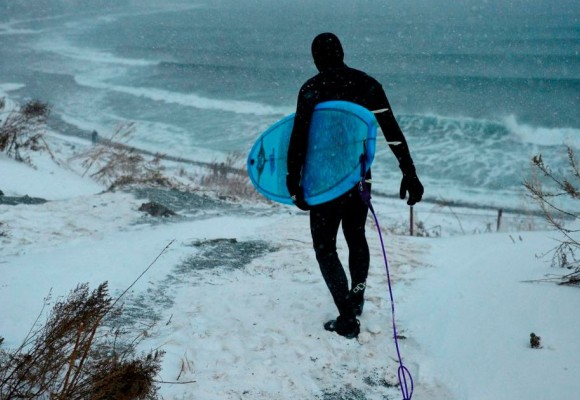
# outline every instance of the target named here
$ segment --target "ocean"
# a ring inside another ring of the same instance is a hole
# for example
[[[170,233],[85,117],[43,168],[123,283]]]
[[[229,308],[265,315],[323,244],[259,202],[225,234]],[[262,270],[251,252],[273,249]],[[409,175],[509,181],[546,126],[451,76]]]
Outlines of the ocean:
[[[525,208],[528,202],[522,183],[531,173],[530,158],[537,153],[558,173],[567,169],[566,145],[580,151],[580,6],[572,1],[559,2],[515,0],[508,3],[497,0],[463,0],[446,6],[430,0],[412,0],[398,3],[374,0],[223,0],[107,1],[40,0],[33,9],[26,1],[0,0],[0,91],[17,100],[37,98],[52,104],[54,121],[64,131],[96,131],[108,137],[121,123],[134,122],[136,128],[131,145],[179,157],[217,159],[231,153],[246,154],[258,135],[283,116],[294,111],[297,92],[304,81],[316,73],[310,54],[310,44],[315,34],[331,30],[342,39],[347,65],[367,72],[382,83],[400,125],[408,141],[420,177],[426,187],[425,200],[462,203],[485,207]],[[375,192],[395,196],[401,175],[388,147],[380,140],[373,170]]]

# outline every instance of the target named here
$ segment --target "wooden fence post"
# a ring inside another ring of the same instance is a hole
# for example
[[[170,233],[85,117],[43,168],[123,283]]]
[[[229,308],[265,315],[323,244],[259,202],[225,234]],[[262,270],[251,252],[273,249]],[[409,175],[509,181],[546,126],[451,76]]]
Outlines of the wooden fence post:
[[[414,217],[413,206],[410,206],[410,236],[413,236],[414,234]]]
[[[498,211],[497,224],[497,231],[499,231],[500,230],[502,214],[503,214],[503,209],[499,209]]]

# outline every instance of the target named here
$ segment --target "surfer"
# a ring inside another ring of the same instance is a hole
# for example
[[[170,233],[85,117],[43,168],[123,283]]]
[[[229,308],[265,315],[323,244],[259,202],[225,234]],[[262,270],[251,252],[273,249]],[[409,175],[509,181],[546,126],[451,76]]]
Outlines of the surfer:
[[[344,62],[344,52],[338,37],[331,33],[322,33],[313,40],[311,49],[314,62],[319,72],[302,86],[298,95],[296,115],[288,152],[288,163],[287,187],[295,205],[303,210],[310,210],[310,226],[315,254],[323,277],[329,289],[339,313],[339,317],[324,324],[325,329],[348,338],[357,337],[360,331],[360,323],[356,317],[361,315],[364,304],[364,295],[370,260],[369,250],[365,234],[365,223],[368,213],[368,206],[361,198],[357,185],[343,195],[331,201],[315,206],[308,205],[304,198],[304,193],[300,184],[302,168],[305,160],[310,122],[315,106],[324,101],[340,100],[353,102],[375,112],[377,120],[387,141],[400,143],[389,145],[397,159],[403,175],[400,188],[400,198],[405,199],[408,192],[408,205],[413,205],[421,200],[424,188],[418,178],[405,138],[394,116],[385,93],[380,83],[364,72],[348,67]],[[349,290],[347,277],[336,251],[336,239],[340,223],[350,252],[348,257],[351,286]],[[370,180],[370,169],[364,181]],[[370,182],[366,188],[370,192]]]

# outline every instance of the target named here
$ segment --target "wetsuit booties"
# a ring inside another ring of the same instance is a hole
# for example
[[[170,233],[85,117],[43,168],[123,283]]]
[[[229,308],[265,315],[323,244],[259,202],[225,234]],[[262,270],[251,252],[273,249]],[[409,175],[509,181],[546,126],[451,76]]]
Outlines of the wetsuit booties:
[[[340,335],[346,338],[350,339],[358,337],[360,330],[360,323],[357,318],[351,317],[349,318],[341,316],[338,316],[337,319],[328,321],[324,324],[324,328],[328,331],[335,332]]]

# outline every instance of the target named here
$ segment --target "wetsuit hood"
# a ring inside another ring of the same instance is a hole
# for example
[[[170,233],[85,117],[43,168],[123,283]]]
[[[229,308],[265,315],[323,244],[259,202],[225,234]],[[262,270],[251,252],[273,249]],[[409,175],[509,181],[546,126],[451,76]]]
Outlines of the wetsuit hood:
[[[332,33],[322,33],[314,38],[311,49],[314,62],[319,71],[322,71],[326,69],[340,67],[345,65],[343,61],[344,57],[344,54],[342,46],[337,36]]]

